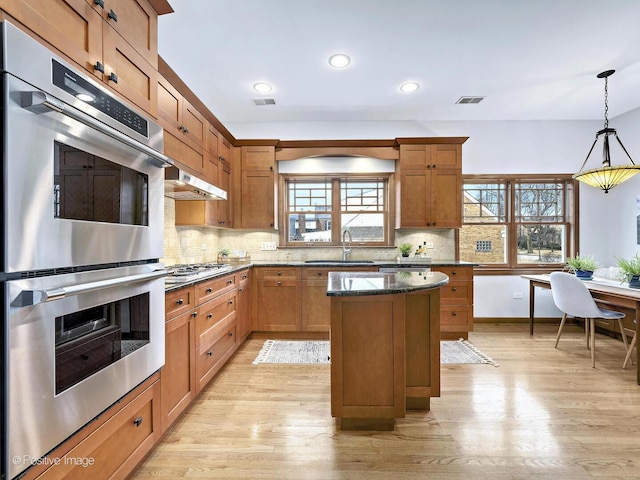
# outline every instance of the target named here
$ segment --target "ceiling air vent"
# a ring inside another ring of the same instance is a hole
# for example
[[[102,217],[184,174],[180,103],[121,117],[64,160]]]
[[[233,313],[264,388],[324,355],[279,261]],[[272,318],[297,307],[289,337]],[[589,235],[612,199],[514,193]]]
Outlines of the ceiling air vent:
[[[273,98],[258,98],[260,99],[255,99],[253,100],[255,105],[258,106],[271,105],[275,105],[276,103],[275,99]]]
[[[459,100],[455,103],[460,104],[477,104],[481,102],[485,97],[479,96],[464,96],[459,98]]]

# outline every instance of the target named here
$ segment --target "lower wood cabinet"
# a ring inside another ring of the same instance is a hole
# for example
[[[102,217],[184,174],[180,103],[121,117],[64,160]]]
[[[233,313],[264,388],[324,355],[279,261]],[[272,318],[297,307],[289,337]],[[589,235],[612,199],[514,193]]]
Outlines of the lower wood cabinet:
[[[282,268],[258,268],[256,273],[258,290],[257,301],[257,330],[266,331],[299,331],[301,327],[301,321],[300,314],[301,310],[300,281],[301,269],[293,267],[284,267]]]
[[[250,270],[248,269],[238,273],[237,276],[238,281],[237,300],[237,337],[238,342],[242,342],[248,336],[251,331],[252,324],[251,319],[251,299],[252,291],[250,277]]]
[[[61,459],[57,464],[45,469],[38,465],[27,471],[22,479],[52,480],[56,479],[73,480],[106,480],[125,479],[159,440],[161,436],[161,409],[159,404],[161,397],[159,375],[155,374],[138,387],[48,455],[52,459]]]
[[[329,331],[331,322],[330,309],[330,297],[327,296],[327,289],[328,273],[331,271],[341,271],[334,268],[301,268],[302,271],[301,308],[301,331]],[[375,271],[375,268],[363,267],[349,267],[348,271]]]
[[[468,339],[469,331],[473,330],[473,266],[453,266],[449,267],[439,266],[433,266],[432,270],[444,273],[449,276],[449,283],[440,289],[440,318],[441,338],[444,340],[454,340],[460,338]]]
[[[162,409],[162,427],[164,432],[189,405],[196,396],[195,352],[195,320],[192,312],[187,312],[167,321],[165,325],[165,365],[161,371]]]

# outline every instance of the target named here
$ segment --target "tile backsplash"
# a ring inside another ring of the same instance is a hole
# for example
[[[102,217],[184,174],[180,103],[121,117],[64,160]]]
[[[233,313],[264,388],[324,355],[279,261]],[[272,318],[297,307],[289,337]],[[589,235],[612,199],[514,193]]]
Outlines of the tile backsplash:
[[[292,261],[322,259],[341,259],[343,250],[339,247],[279,248],[274,251],[261,251],[261,245],[265,242],[274,242],[278,244],[278,232],[274,231],[221,229],[206,227],[175,227],[175,200],[165,197],[165,256],[162,260],[167,265],[182,263],[216,262],[218,249],[243,250],[248,252],[252,260],[272,261]],[[455,256],[455,233],[453,229],[427,230],[400,229],[395,232],[395,244],[411,243],[415,250],[419,245],[432,244],[433,248],[428,248],[427,253],[433,260],[440,261],[453,260]],[[353,260],[395,260],[399,253],[395,248],[356,247],[352,247],[352,252],[349,258]]]

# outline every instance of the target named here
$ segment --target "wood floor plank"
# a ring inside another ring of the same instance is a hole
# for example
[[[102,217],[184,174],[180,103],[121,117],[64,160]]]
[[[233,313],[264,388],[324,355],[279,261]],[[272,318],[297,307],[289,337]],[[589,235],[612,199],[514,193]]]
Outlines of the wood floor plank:
[[[329,365],[252,365],[265,340],[249,339],[176,424],[131,478],[136,480],[192,478],[196,479],[317,480],[435,479],[444,480],[544,480],[623,479],[640,478],[640,387],[636,383],[635,366],[623,370],[624,348],[621,341],[598,335],[596,341],[596,369],[591,368],[590,354],[585,345],[583,330],[567,326],[557,350],[554,346],[556,329],[553,325],[537,325],[535,335],[528,335],[528,325],[480,324],[470,335],[471,342],[500,365],[442,365],[442,397],[432,399],[429,412],[408,412],[406,419],[398,419],[393,432],[344,432],[337,429],[330,415]]]

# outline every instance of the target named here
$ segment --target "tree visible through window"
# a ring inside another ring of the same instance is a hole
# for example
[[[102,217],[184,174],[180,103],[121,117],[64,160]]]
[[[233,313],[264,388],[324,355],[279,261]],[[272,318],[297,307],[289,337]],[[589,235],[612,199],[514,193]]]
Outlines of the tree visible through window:
[[[463,182],[463,226],[460,232],[460,260],[476,262],[485,265],[500,265],[512,268],[559,265],[565,263],[567,253],[576,249],[571,243],[575,237],[573,233],[576,227],[572,214],[575,200],[575,190],[571,178],[556,177],[551,180],[544,180],[522,176],[500,180],[485,178],[465,178]]]

